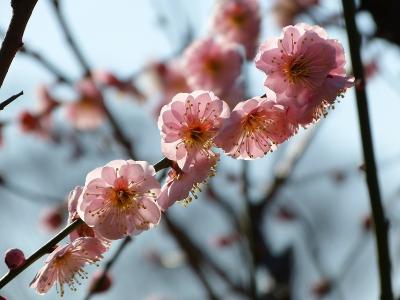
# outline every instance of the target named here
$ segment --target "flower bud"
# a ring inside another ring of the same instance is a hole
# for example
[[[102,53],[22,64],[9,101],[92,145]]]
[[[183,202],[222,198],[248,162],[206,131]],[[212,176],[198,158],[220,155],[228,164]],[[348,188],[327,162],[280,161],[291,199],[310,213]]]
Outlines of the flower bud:
[[[0,300],[6,300],[8,299],[0,295]]]
[[[5,262],[9,269],[12,270],[17,268],[21,266],[25,261],[25,257],[23,252],[19,249],[15,249],[10,249],[6,252],[5,257]]]
[[[102,293],[108,291],[112,285],[112,279],[109,273],[105,273],[105,275],[102,279],[103,273],[102,271],[98,271],[96,272],[95,272],[92,278],[89,288],[92,294],[93,293]]]
[[[317,282],[313,285],[312,290],[313,294],[319,297],[322,297],[328,294],[331,290],[332,286],[330,281],[326,279],[323,279],[318,282]]]

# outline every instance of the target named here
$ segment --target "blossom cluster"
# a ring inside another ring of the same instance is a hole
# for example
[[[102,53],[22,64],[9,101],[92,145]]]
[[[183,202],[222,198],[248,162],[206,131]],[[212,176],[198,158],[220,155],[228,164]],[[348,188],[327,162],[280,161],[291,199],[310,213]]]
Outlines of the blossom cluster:
[[[221,151],[235,159],[251,160],[262,157],[295,134],[298,129],[318,120],[353,83],[353,79],[347,76],[344,68],[345,62],[343,48],[337,40],[331,39],[321,27],[303,24],[283,28],[282,37],[268,40],[262,44],[255,58],[256,67],[267,75],[265,82],[265,94],[242,101],[231,107],[228,99],[218,95],[226,95],[226,91],[235,86],[235,81],[240,71],[241,58],[233,46],[226,41],[220,42],[213,38],[198,41],[186,51],[186,69],[190,75],[186,81],[197,89],[191,92],[180,91],[161,108],[158,119],[158,126],[161,137],[161,150],[170,165],[163,187],[157,179],[155,167],[145,161],[115,160],[88,173],[84,186],[74,188],[69,197],[69,223],[81,218],[84,222],[70,234],[70,243],[59,247],[51,253],[31,284],[40,293],[45,293],[55,282],[63,295],[65,283],[73,289],[78,281],[77,276],[85,277],[84,265],[98,262],[113,241],[151,229],[159,223],[163,213],[176,202],[189,203],[209,177],[215,174]],[[254,9],[255,1],[251,0],[221,1],[223,18],[215,17],[215,30],[220,33],[229,32],[228,37],[238,39],[246,49],[248,58],[253,56],[249,45],[255,42],[246,40],[239,30],[255,30],[247,18]],[[181,77],[174,73],[177,84],[174,88],[187,89]],[[241,8],[243,4],[250,5],[245,9]]]

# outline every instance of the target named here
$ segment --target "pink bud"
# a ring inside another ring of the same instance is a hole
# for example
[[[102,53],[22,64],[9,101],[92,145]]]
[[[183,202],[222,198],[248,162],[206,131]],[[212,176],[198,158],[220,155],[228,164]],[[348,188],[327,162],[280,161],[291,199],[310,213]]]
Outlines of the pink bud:
[[[25,261],[25,257],[23,252],[19,249],[15,249],[17,248],[13,249],[9,249],[5,254],[5,262],[9,269],[12,270],[17,268],[21,266]]]
[[[58,230],[63,223],[64,221],[64,217],[60,207],[56,207],[45,211],[41,218],[41,222],[45,228],[45,229],[49,231],[53,231]]]
[[[8,299],[2,296],[0,296],[0,300],[6,300]]]
[[[103,273],[102,271],[96,271],[93,276],[90,284],[89,289],[92,293],[102,293],[108,291],[112,285],[112,280],[111,276],[107,273],[105,273],[105,275],[102,279]]]
[[[312,293],[317,296],[320,297],[327,295],[331,290],[332,286],[330,281],[325,279],[323,279],[318,282],[315,283],[312,288]]]
[[[276,214],[277,218],[278,218],[282,221],[291,221],[295,219],[296,219],[296,217],[295,213],[288,208],[283,206],[279,208]]]
[[[23,132],[31,132],[38,131],[40,128],[41,127],[39,117],[35,115],[28,111],[24,111],[20,114],[19,119],[20,127]]]
[[[212,240],[212,244],[216,247],[219,248],[223,248],[231,246],[238,241],[241,237],[241,236],[239,233],[235,232],[232,233],[227,235],[219,236]]]
[[[373,223],[374,223],[372,218],[371,215],[368,215],[364,217],[362,221],[362,225],[364,229],[364,230],[368,231],[372,229]]]

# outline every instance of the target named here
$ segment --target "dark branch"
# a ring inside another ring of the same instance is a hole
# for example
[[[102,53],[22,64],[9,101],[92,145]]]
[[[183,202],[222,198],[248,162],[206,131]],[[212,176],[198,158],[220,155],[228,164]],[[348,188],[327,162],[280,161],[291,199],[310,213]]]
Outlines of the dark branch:
[[[28,21],[37,2],[37,0],[12,0],[11,4],[13,11],[13,15],[8,29],[2,44],[0,51],[0,88],[1,88],[7,73],[14,58],[17,52],[23,45],[22,39]]]
[[[375,226],[374,226],[376,237],[378,260],[380,279],[380,296],[381,300],[394,300],[391,278],[391,266],[388,242],[388,231],[389,223],[384,214],[377,174],[369,116],[367,97],[365,87],[365,81],[363,68],[360,51],[361,45],[361,38],[356,26],[355,17],[356,10],[354,0],[342,0],[351,56],[352,65],[356,82],[359,83],[355,90],[360,128],[366,172],[366,178],[370,199],[370,203]]]
[[[22,95],[23,95],[23,91],[19,92],[18,94],[14,95],[0,103],[0,110],[3,110],[4,108],[15,100]]]

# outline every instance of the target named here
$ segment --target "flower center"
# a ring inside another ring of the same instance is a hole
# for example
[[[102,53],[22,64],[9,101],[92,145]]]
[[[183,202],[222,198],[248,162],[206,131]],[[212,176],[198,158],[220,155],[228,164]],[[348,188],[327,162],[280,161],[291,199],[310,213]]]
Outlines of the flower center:
[[[303,58],[298,58],[300,59],[290,60],[284,64],[283,71],[285,75],[289,82],[294,83],[298,83],[298,82],[308,78],[310,74],[310,69],[308,65],[308,62]]]
[[[222,64],[221,63],[218,59],[214,58],[209,58],[205,63],[204,67],[206,72],[212,75],[217,75],[222,68]]]
[[[242,8],[238,5],[235,5],[232,10],[230,18],[231,23],[236,27],[241,28],[244,24],[246,20],[246,15]]]
[[[212,136],[213,136],[212,132],[210,132],[205,124],[198,124],[200,125],[190,126],[185,130],[183,135],[184,137],[183,139],[186,146],[190,148],[200,148],[207,149],[211,148],[212,144]]]

